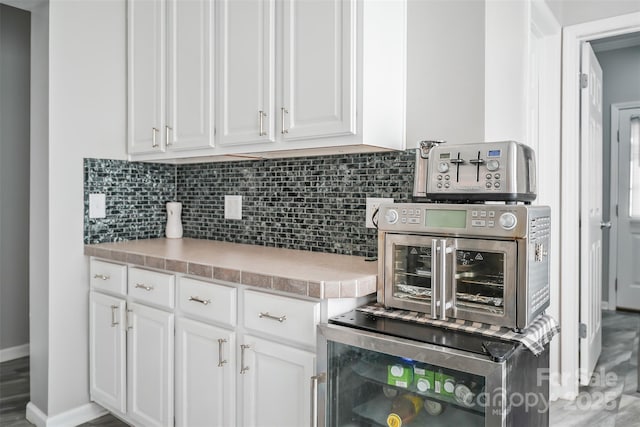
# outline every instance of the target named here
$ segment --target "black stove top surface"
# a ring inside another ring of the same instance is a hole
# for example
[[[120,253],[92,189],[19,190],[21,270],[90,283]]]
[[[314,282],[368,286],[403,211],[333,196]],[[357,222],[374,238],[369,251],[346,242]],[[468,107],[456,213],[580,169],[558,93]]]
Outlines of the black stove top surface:
[[[445,347],[487,356],[497,363],[509,358],[522,344],[479,335],[471,333],[452,330],[403,320],[380,317],[354,310],[352,311],[329,319],[329,323],[392,336]]]

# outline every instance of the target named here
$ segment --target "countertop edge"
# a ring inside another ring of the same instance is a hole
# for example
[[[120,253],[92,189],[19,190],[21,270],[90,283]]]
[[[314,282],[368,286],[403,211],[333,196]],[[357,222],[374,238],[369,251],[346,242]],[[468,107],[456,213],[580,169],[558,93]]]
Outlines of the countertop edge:
[[[278,291],[298,296],[303,296],[321,299],[346,298],[353,298],[371,295],[377,291],[377,274],[367,275],[348,280],[328,281],[303,280],[284,276],[276,276],[262,273],[258,271],[239,270],[221,267],[214,264],[191,262],[187,260],[178,260],[150,255],[137,251],[108,249],[89,244],[85,244],[83,253],[87,256],[161,270],[195,276],[210,280],[217,280],[246,285],[261,289]]]

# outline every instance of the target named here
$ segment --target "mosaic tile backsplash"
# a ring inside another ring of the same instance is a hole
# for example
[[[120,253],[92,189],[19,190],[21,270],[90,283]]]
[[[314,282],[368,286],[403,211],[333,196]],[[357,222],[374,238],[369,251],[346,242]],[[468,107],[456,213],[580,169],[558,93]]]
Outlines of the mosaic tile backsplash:
[[[99,243],[150,238],[164,237],[166,221],[166,212],[165,203],[176,198],[176,165],[129,162],[116,160],[84,159],[84,243]],[[106,219],[89,219],[89,196],[93,193],[102,193],[106,195]]]
[[[397,202],[410,202],[413,182],[414,150],[390,152],[216,163],[205,163],[173,166],[90,159],[85,159],[85,244],[163,236],[166,218],[165,201],[175,200],[183,203],[182,219],[185,237],[362,256],[374,256],[377,251],[377,231],[365,227],[365,197],[391,197]],[[88,193],[103,192],[107,195],[107,219],[88,220]],[[224,219],[224,195],[242,195],[243,220]]]

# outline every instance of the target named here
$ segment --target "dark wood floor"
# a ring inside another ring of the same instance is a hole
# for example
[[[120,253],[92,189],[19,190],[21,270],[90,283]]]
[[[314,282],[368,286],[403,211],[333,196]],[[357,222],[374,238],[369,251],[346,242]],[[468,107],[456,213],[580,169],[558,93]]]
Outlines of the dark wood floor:
[[[0,426],[5,427],[32,427],[33,425],[26,420],[25,416],[26,410],[26,406],[30,399],[29,357],[25,357],[1,363],[0,364]],[[125,427],[129,426],[111,415],[107,415],[81,425],[81,427]]]

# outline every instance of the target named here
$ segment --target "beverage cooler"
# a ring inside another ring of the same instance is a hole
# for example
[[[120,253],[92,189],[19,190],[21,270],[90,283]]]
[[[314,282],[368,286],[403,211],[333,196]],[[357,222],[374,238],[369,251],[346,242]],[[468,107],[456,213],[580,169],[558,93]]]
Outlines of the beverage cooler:
[[[377,317],[356,310],[329,320],[329,324],[319,325],[321,347],[320,370],[324,383],[314,382],[314,411],[312,425],[323,425],[329,427],[430,426],[505,426],[548,425],[548,345],[542,354],[536,356],[522,344],[479,335],[409,322],[403,320]]]

